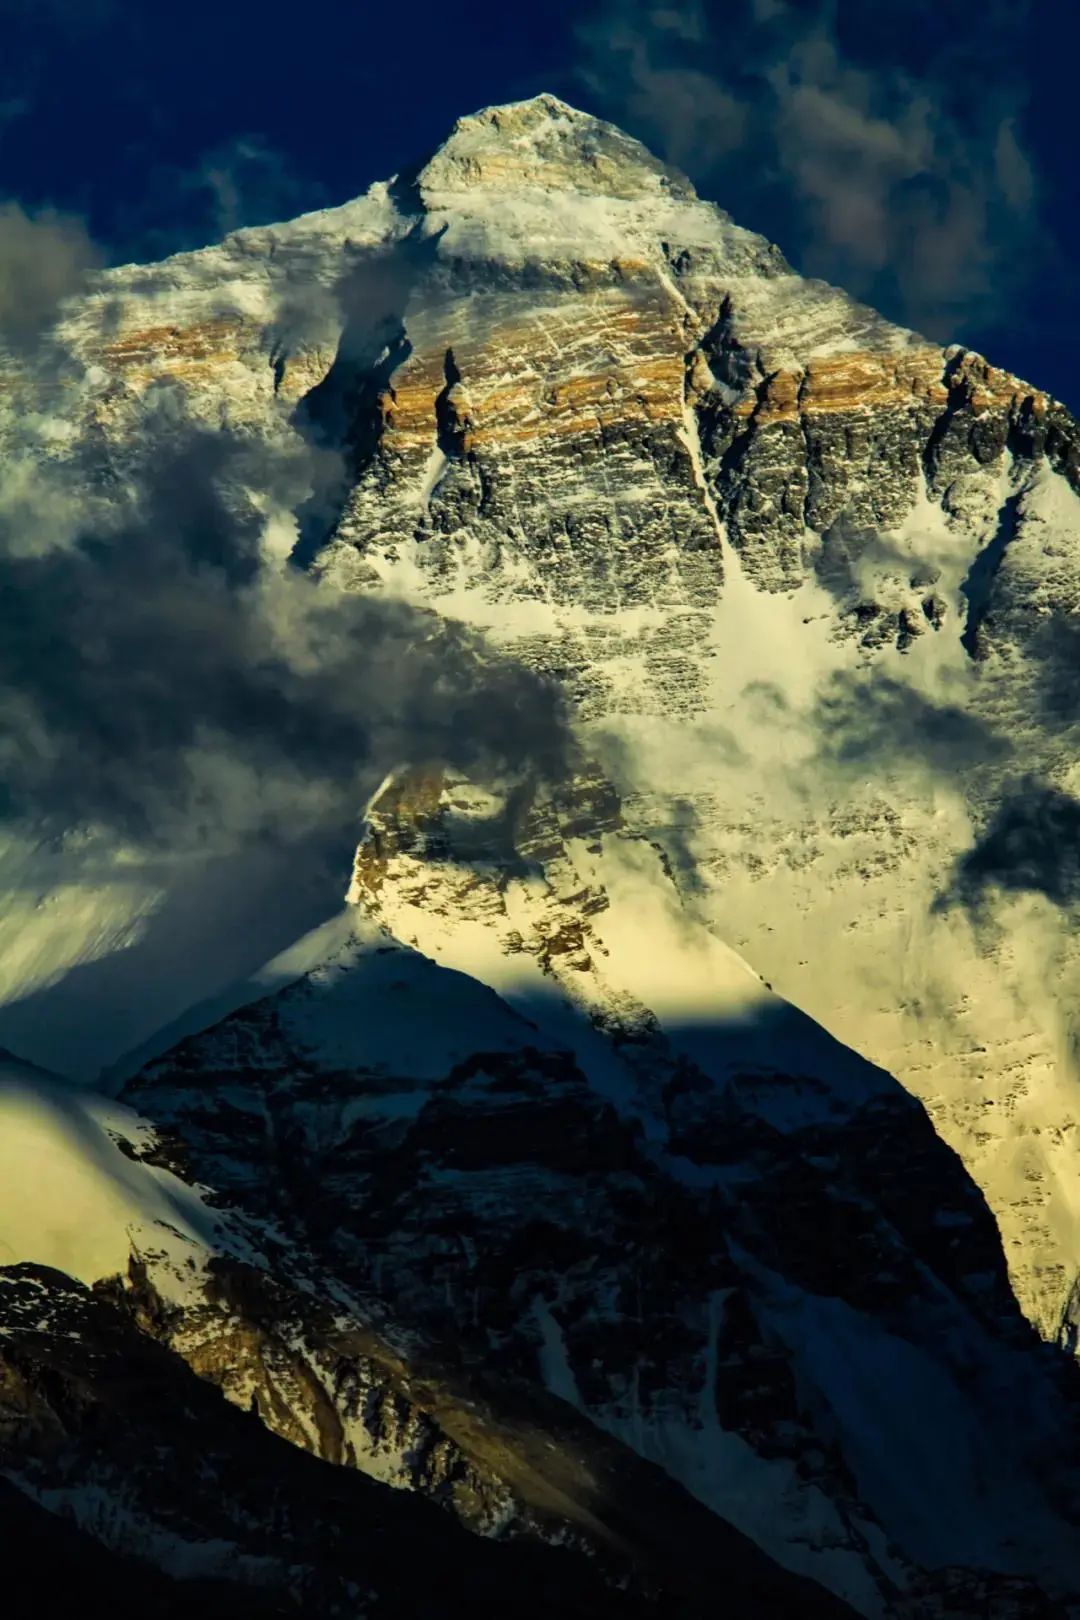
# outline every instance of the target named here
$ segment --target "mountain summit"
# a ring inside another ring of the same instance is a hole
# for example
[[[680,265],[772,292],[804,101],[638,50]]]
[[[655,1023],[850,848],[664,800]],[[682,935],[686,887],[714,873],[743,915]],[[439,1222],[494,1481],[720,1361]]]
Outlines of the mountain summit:
[[[418,190],[430,208],[434,199],[456,194],[467,210],[478,206],[481,194],[515,195],[527,190],[579,193],[589,197],[657,200],[668,194],[689,201],[697,196],[688,180],[614,126],[579,111],[548,93],[521,102],[487,109],[459,120],[447,141],[417,173]]]
[[[411,1510],[370,1508],[356,1472],[442,1505],[439,1546],[494,1613],[521,1569],[561,1606],[584,1568],[613,1614],[713,1613],[721,1586],[732,1615],[1053,1616],[1080,1613],[1076,1452],[1080,1207],[1075,1198],[1076,622],[1080,598],[1080,430],[1059,402],[966,349],[936,346],[793,268],[619,130],[544,96],[462,119],[436,155],[349,203],[152,265],[104,271],[40,349],[0,361],[0,433],[13,564],[5,669],[24,746],[11,752],[4,1046],[120,1094],[64,1103],[62,1082],[20,1069],[9,1090],[19,1137],[75,1166],[100,1236],[49,1218],[46,1181],[0,1194],[3,1273],[4,1472],[119,1556],[286,1592],[286,1550],[307,1613],[352,1613],[369,1577],[347,1548],[321,1539],[304,1494],[407,1539]],[[213,1447],[217,1479],[181,1504],[168,1484],[191,1442],[131,1405],[100,1446],[89,1417],[130,1366],[213,1437],[207,1381],[232,1403]],[[424,1581],[398,1586],[384,1557],[376,1585],[396,1613],[424,1613]],[[255,1460],[274,1483],[279,1549],[248,1494]],[[74,1331],[97,1348],[89,1385],[69,1361]],[[95,1502],[76,1488],[95,1451]]]

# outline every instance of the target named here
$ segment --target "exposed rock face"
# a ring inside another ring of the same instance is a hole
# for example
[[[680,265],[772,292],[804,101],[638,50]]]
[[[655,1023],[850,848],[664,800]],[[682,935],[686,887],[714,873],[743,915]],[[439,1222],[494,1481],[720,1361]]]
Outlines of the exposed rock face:
[[[132,1140],[131,1161],[203,1186],[223,1217],[190,1290],[178,1290],[172,1240],[129,1272],[122,1292],[141,1327],[294,1445],[432,1496],[477,1530],[608,1544],[616,1521],[670,1602],[675,1523],[724,1538],[748,1613],[811,1612],[817,1580],[865,1614],[1051,1615],[1073,1601],[1071,1403],[1056,1345],[1075,1348],[1080,1244],[1075,1182],[1076,634],[1080,589],[1080,431],[1060,404],[966,350],[936,348],[791,268],[621,133],[542,97],[463,119],[435,158],[353,203],[153,266],[113,270],[63,319],[47,367],[0,367],[0,450],[10,466],[58,468],[92,504],[125,487],[135,456],[168,450],[169,421],[224,427],[267,457],[329,453],[298,511],[258,488],[270,551],[335,590],[401,597],[485,632],[495,648],[561,683],[590,766],[556,790],[411,775],[392,782],[373,808],[354,871],[353,904],[386,931],[143,1069],[128,1092],[159,1134]],[[142,872],[105,850],[85,920],[65,851],[34,883],[13,876],[12,1000],[59,973],[51,883],[70,909],[62,966],[117,951],[183,876]],[[125,1005],[154,990],[142,1038],[192,1000],[181,974],[197,934],[132,964]],[[804,1583],[793,1591],[739,1532]],[[581,1485],[631,1476],[628,1498]]]

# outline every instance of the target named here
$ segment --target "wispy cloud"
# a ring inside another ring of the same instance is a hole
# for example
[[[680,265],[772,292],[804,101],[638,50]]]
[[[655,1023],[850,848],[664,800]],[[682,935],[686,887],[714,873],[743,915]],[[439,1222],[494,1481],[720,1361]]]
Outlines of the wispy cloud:
[[[214,235],[224,235],[245,225],[264,223],[316,208],[325,200],[321,186],[311,178],[297,176],[287,158],[258,134],[240,135],[205,153],[198,164],[180,180],[183,188],[202,200]]]
[[[581,76],[614,118],[627,122],[746,224],[774,234],[799,268],[838,282],[933,336],[954,337],[958,326],[989,319],[1010,294],[1013,267],[1037,228],[1038,187],[1019,135],[1023,90],[998,75],[981,80],[977,60],[943,59],[917,72],[887,61],[855,60],[841,46],[835,5],[800,6],[781,0],[735,0],[720,13],[690,0],[662,6],[647,0],[613,0],[581,29]],[[983,31],[994,40],[1005,25],[992,11]],[[919,26],[916,10],[896,14],[896,26]],[[978,88],[958,97],[963,82]]]
[[[0,347],[19,348],[34,344],[55,317],[63,299],[77,292],[89,271],[101,263],[101,256],[80,219],[49,208],[29,213],[15,201],[0,203]]]

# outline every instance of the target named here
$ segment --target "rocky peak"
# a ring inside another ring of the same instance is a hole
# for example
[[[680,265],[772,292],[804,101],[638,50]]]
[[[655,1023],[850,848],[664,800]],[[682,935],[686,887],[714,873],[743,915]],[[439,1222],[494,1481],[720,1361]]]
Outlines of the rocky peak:
[[[611,124],[577,110],[548,93],[524,101],[488,108],[459,120],[447,140],[419,172],[418,185],[424,198],[455,194],[470,207],[476,206],[478,193],[501,194],[532,187],[548,193],[561,191],[623,199],[666,195],[692,200],[696,195],[689,181]]]
[[[558,783],[527,775],[478,783],[459,773],[433,768],[397,771],[387,778],[367,808],[355,875],[370,874],[359,886],[376,888],[392,857],[403,854],[429,865],[466,865],[485,869],[502,885],[527,868],[538,874],[565,855],[569,839],[584,838],[595,849],[602,834],[621,827],[621,812],[616,791],[598,768],[580,761],[577,770]]]

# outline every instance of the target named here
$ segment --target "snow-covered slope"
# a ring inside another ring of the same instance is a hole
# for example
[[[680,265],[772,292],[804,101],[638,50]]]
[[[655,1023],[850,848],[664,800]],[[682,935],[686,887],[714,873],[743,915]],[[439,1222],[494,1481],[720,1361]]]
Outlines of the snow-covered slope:
[[[126,1270],[131,1253],[153,1247],[179,1273],[205,1262],[208,1250],[220,1239],[219,1221],[197,1192],[167,1170],[139,1162],[154,1140],[150,1125],[124,1106],[75,1089],[68,1083],[0,1052],[0,1264],[31,1262],[66,1273],[87,1284]]]

